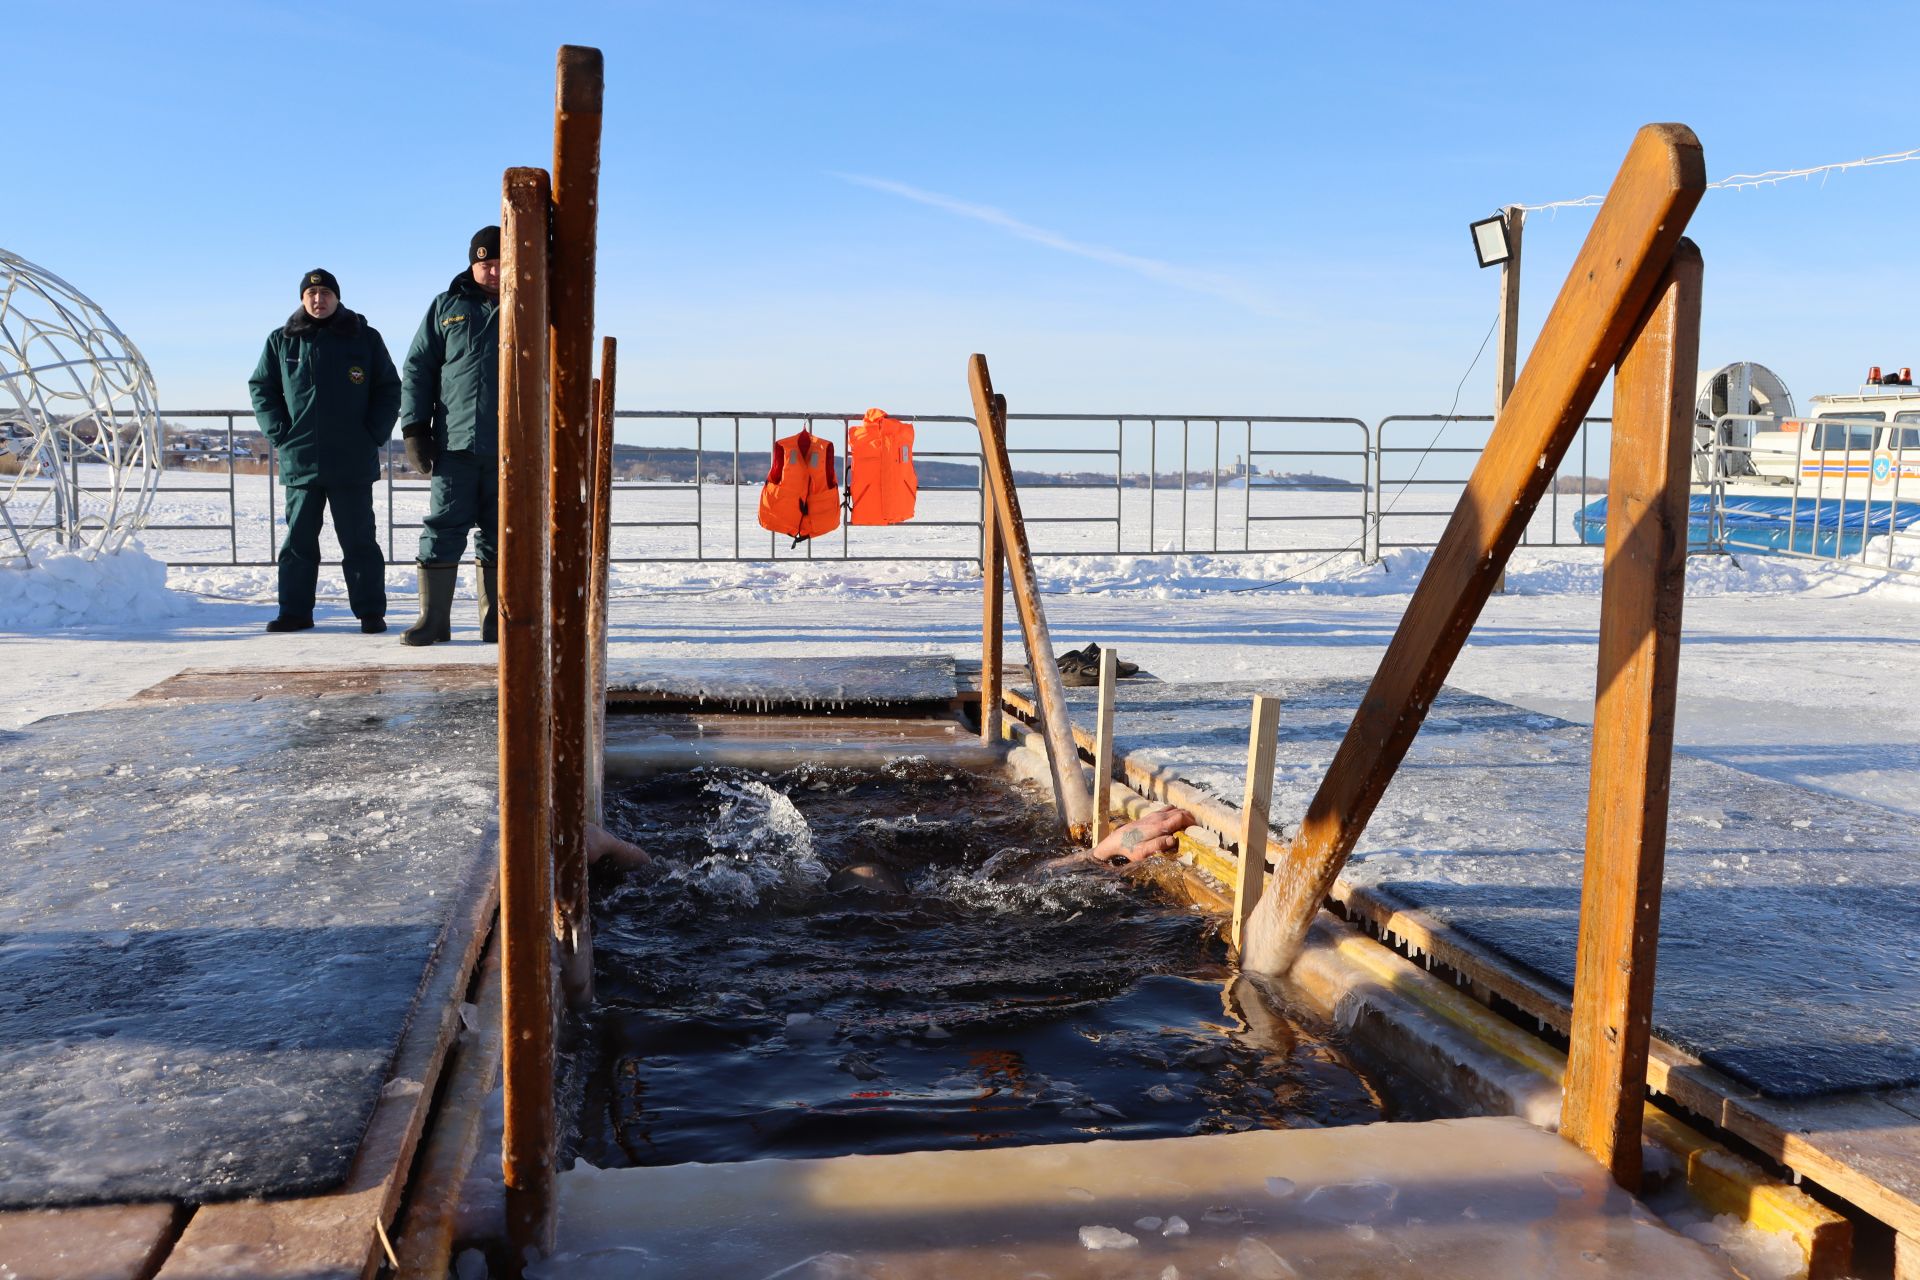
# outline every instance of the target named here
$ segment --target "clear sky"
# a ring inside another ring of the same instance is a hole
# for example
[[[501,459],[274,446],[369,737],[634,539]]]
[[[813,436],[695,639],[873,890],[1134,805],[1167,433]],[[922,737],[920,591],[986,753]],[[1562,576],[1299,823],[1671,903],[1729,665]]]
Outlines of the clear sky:
[[[293,309],[301,272],[325,265],[400,357],[431,296],[464,266],[468,235],[497,218],[501,169],[549,162],[554,50],[566,41],[602,47],[608,73],[599,262],[599,328],[621,338],[620,407],[965,412],[964,357],[983,350],[1016,410],[1378,415],[1444,411],[1493,317],[1498,273],[1475,268],[1465,225],[1505,202],[1538,203],[1604,190],[1639,124],[1677,119],[1702,137],[1710,176],[1844,160],[1920,146],[1912,6],[1776,4],[958,3],[547,3],[58,4],[6,0],[8,129],[0,245],[56,272],[101,303],[147,354],[167,408],[239,406],[263,337]],[[1853,389],[1869,364],[1918,366],[1920,163],[1709,196],[1691,227],[1707,261],[1702,365],[1752,358],[1776,369],[1798,396]],[[1592,219],[1588,210],[1529,220],[1522,329],[1532,335]],[[1460,410],[1486,412],[1492,393],[1491,350],[1466,384]]]

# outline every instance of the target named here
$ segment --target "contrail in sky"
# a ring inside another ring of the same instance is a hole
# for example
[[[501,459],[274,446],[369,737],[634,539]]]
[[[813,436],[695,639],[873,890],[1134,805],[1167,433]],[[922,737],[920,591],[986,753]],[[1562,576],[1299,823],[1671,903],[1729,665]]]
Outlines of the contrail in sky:
[[[838,173],[843,180],[999,228],[1013,236],[1140,275],[1175,288],[1220,298],[1267,316],[1281,315],[1279,306],[1240,280],[1077,241],[1022,221],[997,208],[972,203],[886,179],[854,174]]]

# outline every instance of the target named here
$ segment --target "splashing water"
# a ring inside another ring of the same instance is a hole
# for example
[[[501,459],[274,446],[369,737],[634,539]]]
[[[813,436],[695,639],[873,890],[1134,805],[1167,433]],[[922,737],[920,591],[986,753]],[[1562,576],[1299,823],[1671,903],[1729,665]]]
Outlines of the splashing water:
[[[807,890],[824,882],[830,872],[816,856],[811,828],[788,795],[755,779],[719,778],[708,781],[702,790],[723,800],[702,833],[712,853],[690,866],[671,869],[666,882],[704,897],[737,906],[758,906],[766,893]]]

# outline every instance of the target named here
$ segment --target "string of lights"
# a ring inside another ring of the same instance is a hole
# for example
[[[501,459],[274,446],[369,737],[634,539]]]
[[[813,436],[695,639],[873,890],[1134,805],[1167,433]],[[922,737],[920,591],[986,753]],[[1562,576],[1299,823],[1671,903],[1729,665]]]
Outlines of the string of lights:
[[[1736,174],[1708,183],[1707,190],[1743,190],[1775,185],[1794,178],[1807,179],[1848,170],[1905,163],[1920,160],[1920,147],[1901,152],[1788,170],[1774,170],[1750,174]],[[1576,199],[1533,205],[1513,206],[1527,212],[1600,206],[1604,199],[1603,194],[1590,194]]]

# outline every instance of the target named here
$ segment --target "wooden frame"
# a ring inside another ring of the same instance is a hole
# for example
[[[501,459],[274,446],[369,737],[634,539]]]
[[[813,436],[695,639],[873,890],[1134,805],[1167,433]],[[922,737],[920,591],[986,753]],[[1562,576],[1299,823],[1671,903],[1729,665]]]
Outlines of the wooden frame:
[[[508,169],[504,181],[500,388],[500,655],[499,756],[503,1025],[509,1030],[503,1050],[505,1110],[502,1156],[509,1244],[516,1258],[551,1246],[555,1139],[554,1072],[551,674],[548,628],[547,419],[549,178],[542,169]]]
[[[990,511],[982,523],[983,631],[982,652],[981,735],[983,743],[994,744],[1000,740],[1004,619],[1005,565],[997,517]],[[994,431],[1004,441],[1006,406],[1005,396],[995,394],[991,405]],[[982,485],[984,497],[989,504],[994,504],[991,485],[985,474],[983,453]]]
[[[591,407],[598,174],[604,80],[602,55],[598,49],[567,45],[557,55],[548,330],[552,484],[549,489],[552,716],[553,801],[551,811],[555,888],[554,934],[560,950],[562,986],[571,1005],[578,1008],[591,1004],[591,938],[587,914],[584,833],[592,736],[592,642],[588,622],[591,533]]]
[[[1302,820],[1275,883],[1250,917],[1241,963],[1253,972],[1283,973],[1296,957],[1314,913],[1328,894],[1415,735],[1522,532],[1607,374],[1620,358],[1666,271],[1691,213],[1706,190],[1704,163],[1698,140],[1682,125],[1649,125],[1639,131],[1584,244],[1353,721]]]
[[[1644,1102],[1665,844],[1688,534],[1688,504],[1703,265],[1697,248],[1683,238],[1653,304],[1620,361],[1616,381],[1591,778],[1572,1026],[1561,1133],[1602,1161],[1624,1188],[1638,1190],[1641,1172],[1641,1115]]]
[[[590,695],[591,741],[587,771],[588,797],[585,819],[596,824],[604,823],[604,760],[606,725],[606,691],[612,483],[617,367],[617,343],[611,336],[602,339],[601,376],[595,380],[592,529],[589,581],[589,643],[591,647]]]
[[[983,466],[990,488],[1034,686],[1039,699],[1057,813],[1071,841],[1084,842],[1091,828],[1091,801],[1075,745],[1026,536],[1003,431],[1005,401],[993,391],[985,357],[975,353],[968,362],[969,384],[983,445]]]
[[[1239,858],[1232,915],[1232,940],[1236,946],[1242,946],[1247,920],[1264,891],[1267,874],[1267,847],[1280,699],[1267,695],[1256,695],[1252,702],[1247,767],[1238,834]]]
[[[1101,654],[1093,761],[1092,830],[1089,841],[1096,846],[1105,838],[1111,828],[1110,797],[1113,778],[1115,685],[1117,681],[1117,652],[1109,645],[1100,650]]]

